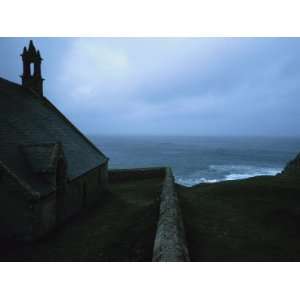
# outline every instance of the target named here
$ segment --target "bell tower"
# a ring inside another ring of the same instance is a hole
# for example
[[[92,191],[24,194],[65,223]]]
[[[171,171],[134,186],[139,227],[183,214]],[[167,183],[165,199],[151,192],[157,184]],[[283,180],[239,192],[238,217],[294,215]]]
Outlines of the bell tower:
[[[35,47],[33,44],[32,40],[30,40],[28,48],[24,47],[23,52],[21,55],[23,63],[23,75],[21,76],[22,80],[22,86],[26,88],[30,89],[42,96],[43,94],[43,80],[44,80],[41,75],[41,65],[42,59],[40,55],[40,53]]]

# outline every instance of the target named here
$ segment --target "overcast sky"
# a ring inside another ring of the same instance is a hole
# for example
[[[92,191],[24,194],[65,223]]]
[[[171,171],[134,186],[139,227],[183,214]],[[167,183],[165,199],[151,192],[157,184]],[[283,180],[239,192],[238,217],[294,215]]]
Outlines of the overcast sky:
[[[300,135],[300,38],[197,38],[193,39],[107,38],[33,38],[35,45],[40,51],[43,58],[42,71],[44,80],[44,94],[51,101],[78,127],[86,134],[162,134],[197,135]],[[12,39],[0,38],[0,76],[19,83],[22,67],[20,54],[24,46],[28,44],[29,38]]]

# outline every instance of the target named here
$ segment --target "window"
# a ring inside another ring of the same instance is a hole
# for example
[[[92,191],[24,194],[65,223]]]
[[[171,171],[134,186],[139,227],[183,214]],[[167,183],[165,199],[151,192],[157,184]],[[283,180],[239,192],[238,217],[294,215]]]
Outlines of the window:
[[[82,195],[83,201],[85,201],[87,196],[87,185],[85,181],[83,184],[83,194]]]
[[[101,185],[103,180],[102,179],[102,168],[100,167],[98,171],[98,181],[99,185]]]
[[[33,76],[34,74],[34,63],[30,63],[29,68],[30,66],[30,76]]]
[[[56,187],[57,193],[63,193],[65,192],[66,184],[66,168],[65,163],[63,159],[60,159],[57,164],[56,175]]]
[[[87,205],[87,186],[86,182],[84,182],[82,188],[82,208],[85,208]]]
[[[66,165],[64,160],[63,159],[59,159],[57,163],[56,174],[56,214],[57,222],[61,222],[63,218],[64,204],[64,198],[66,190]]]

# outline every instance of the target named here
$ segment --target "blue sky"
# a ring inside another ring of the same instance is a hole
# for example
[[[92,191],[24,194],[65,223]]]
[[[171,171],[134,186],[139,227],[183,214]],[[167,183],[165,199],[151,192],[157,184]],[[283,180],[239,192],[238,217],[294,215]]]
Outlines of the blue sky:
[[[300,38],[156,38],[33,38],[35,45],[40,51],[43,58],[42,71],[44,79],[44,94],[78,127],[86,134],[153,134],[198,135],[299,135],[300,123]],[[19,83],[22,70],[20,54],[24,46],[28,44],[29,38],[0,38],[0,76]]]

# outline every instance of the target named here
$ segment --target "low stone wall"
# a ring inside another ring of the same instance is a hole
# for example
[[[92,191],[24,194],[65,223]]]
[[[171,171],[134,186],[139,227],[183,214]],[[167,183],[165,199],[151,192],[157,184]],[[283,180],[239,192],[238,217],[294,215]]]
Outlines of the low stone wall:
[[[166,168],[165,177],[162,189],[161,197],[160,212],[157,228],[153,253],[153,261],[173,262],[190,261],[188,250],[186,243],[184,227],[180,208],[175,188],[174,177],[170,168]]]
[[[112,169],[108,171],[109,183],[119,182],[129,180],[154,178],[157,177],[161,177],[163,181],[162,189],[160,197],[160,210],[154,245],[152,261],[176,262],[183,261],[190,261],[188,250],[186,243],[184,227],[180,208],[175,188],[175,183],[171,168],[161,167],[157,167],[155,168],[118,169]]]
[[[112,169],[108,171],[109,184],[110,183],[111,183],[129,180],[140,179],[146,179],[156,177],[161,177],[163,178],[165,176],[166,168],[162,167],[154,167],[152,168],[146,168],[126,169]]]

